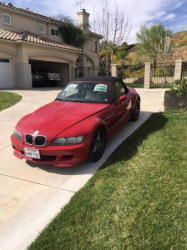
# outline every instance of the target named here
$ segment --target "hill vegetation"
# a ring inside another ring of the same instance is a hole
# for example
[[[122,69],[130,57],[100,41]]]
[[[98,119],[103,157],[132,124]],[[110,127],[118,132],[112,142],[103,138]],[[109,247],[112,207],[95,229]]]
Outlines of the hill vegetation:
[[[182,60],[187,61],[187,31],[182,31],[177,33],[176,33],[172,35],[172,40],[174,44],[174,54],[172,60],[172,61],[179,60],[179,59]],[[139,58],[138,53],[138,44],[134,44],[136,45],[131,49],[129,50],[129,54],[126,61],[124,62],[127,64],[135,64],[144,63],[146,60],[146,58]]]

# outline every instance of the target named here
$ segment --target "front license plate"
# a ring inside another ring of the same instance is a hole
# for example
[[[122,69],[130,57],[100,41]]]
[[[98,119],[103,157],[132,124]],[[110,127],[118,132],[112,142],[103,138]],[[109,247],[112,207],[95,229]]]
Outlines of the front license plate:
[[[25,157],[26,156],[27,156],[31,158],[40,159],[40,154],[39,150],[30,148],[24,148]]]

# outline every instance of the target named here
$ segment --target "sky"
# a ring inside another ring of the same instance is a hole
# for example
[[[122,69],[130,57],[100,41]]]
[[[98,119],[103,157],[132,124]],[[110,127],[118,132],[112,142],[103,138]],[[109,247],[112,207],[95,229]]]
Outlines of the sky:
[[[161,23],[167,28],[171,28],[174,34],[175,33],[183,30],[187,30],[187,0],[116,0],[117,4],[119,5],[120,9],[126,10],[126,13],[128,13],[131,25],[131,31],[128,37],[127,43],[131,44],[136,42],[136,33],[140,30],[141,25],[148,24]],[[80,10],[80,4],[76,4],[82,0],[22,0],[10,0],[6,2],[9,2],[20,7],[27,8],[38,13],[53,17],[58,15],[67,16],[71,17],[74,21],[77,25],[77,17],[76,12]],[[87,10],[86,11],[90,13],[90,21],[91,27],[93,26],[94,12],[99,14],[103,12],[101,12],[101,0],[83,0],[81,7]],[[107,1],[111,2],[110,0]]]

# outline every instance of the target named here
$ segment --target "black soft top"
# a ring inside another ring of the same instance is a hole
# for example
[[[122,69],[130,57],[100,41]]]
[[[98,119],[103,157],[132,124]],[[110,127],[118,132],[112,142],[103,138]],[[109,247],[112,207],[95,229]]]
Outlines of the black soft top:
[[[122,79],[121,78],[108,76],[92,76],[88,77],[84,77],[78,78],[74,80],[73,79],[73,83],[75,81],[94,81],[107,82],[114,83],[118,81],[120,81],[121,83]]]

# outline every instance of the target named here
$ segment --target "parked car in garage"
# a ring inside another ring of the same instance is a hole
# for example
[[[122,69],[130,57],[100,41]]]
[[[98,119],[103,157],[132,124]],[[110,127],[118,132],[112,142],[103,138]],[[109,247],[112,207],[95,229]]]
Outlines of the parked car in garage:
[[[47,80],[47,71],[45,69],[35,68],[33,69],[32,70],[32,80],[35,81],[42,81]]]
[[[12,135],[11,140],[14,151],[14,155],[21,159],[24,158],[32,162],[44,164],[52,164],[58,167],[68,167],[76,165],[86,160],[97,161],[102,157],[105,149],[106,141],[110,138],[130,119],[135,121],[139,119],[140,109],[140,97],[136,91],[132,88],[127,88],[120,78],[110,77],[86,77],[80,78],[69,83],[64,90],[62,90],[54,101],[44,106],[32,113],[25,116],[18,122]]]
[[[33,68],[32,71],[32,76],[33,86],[35,87],[39,86],[37,87],[43,86],[44,83],[46,83],[46,85],[52,85],[58,81],[61,81],[62,79],[62,77],[60,73],[50,72],[49,73],[46,69],[38,68]]]
[[[48,73],[47,75],[47,79],[50,81],[61,81],[62,79],[61,74],[59,73]]]

